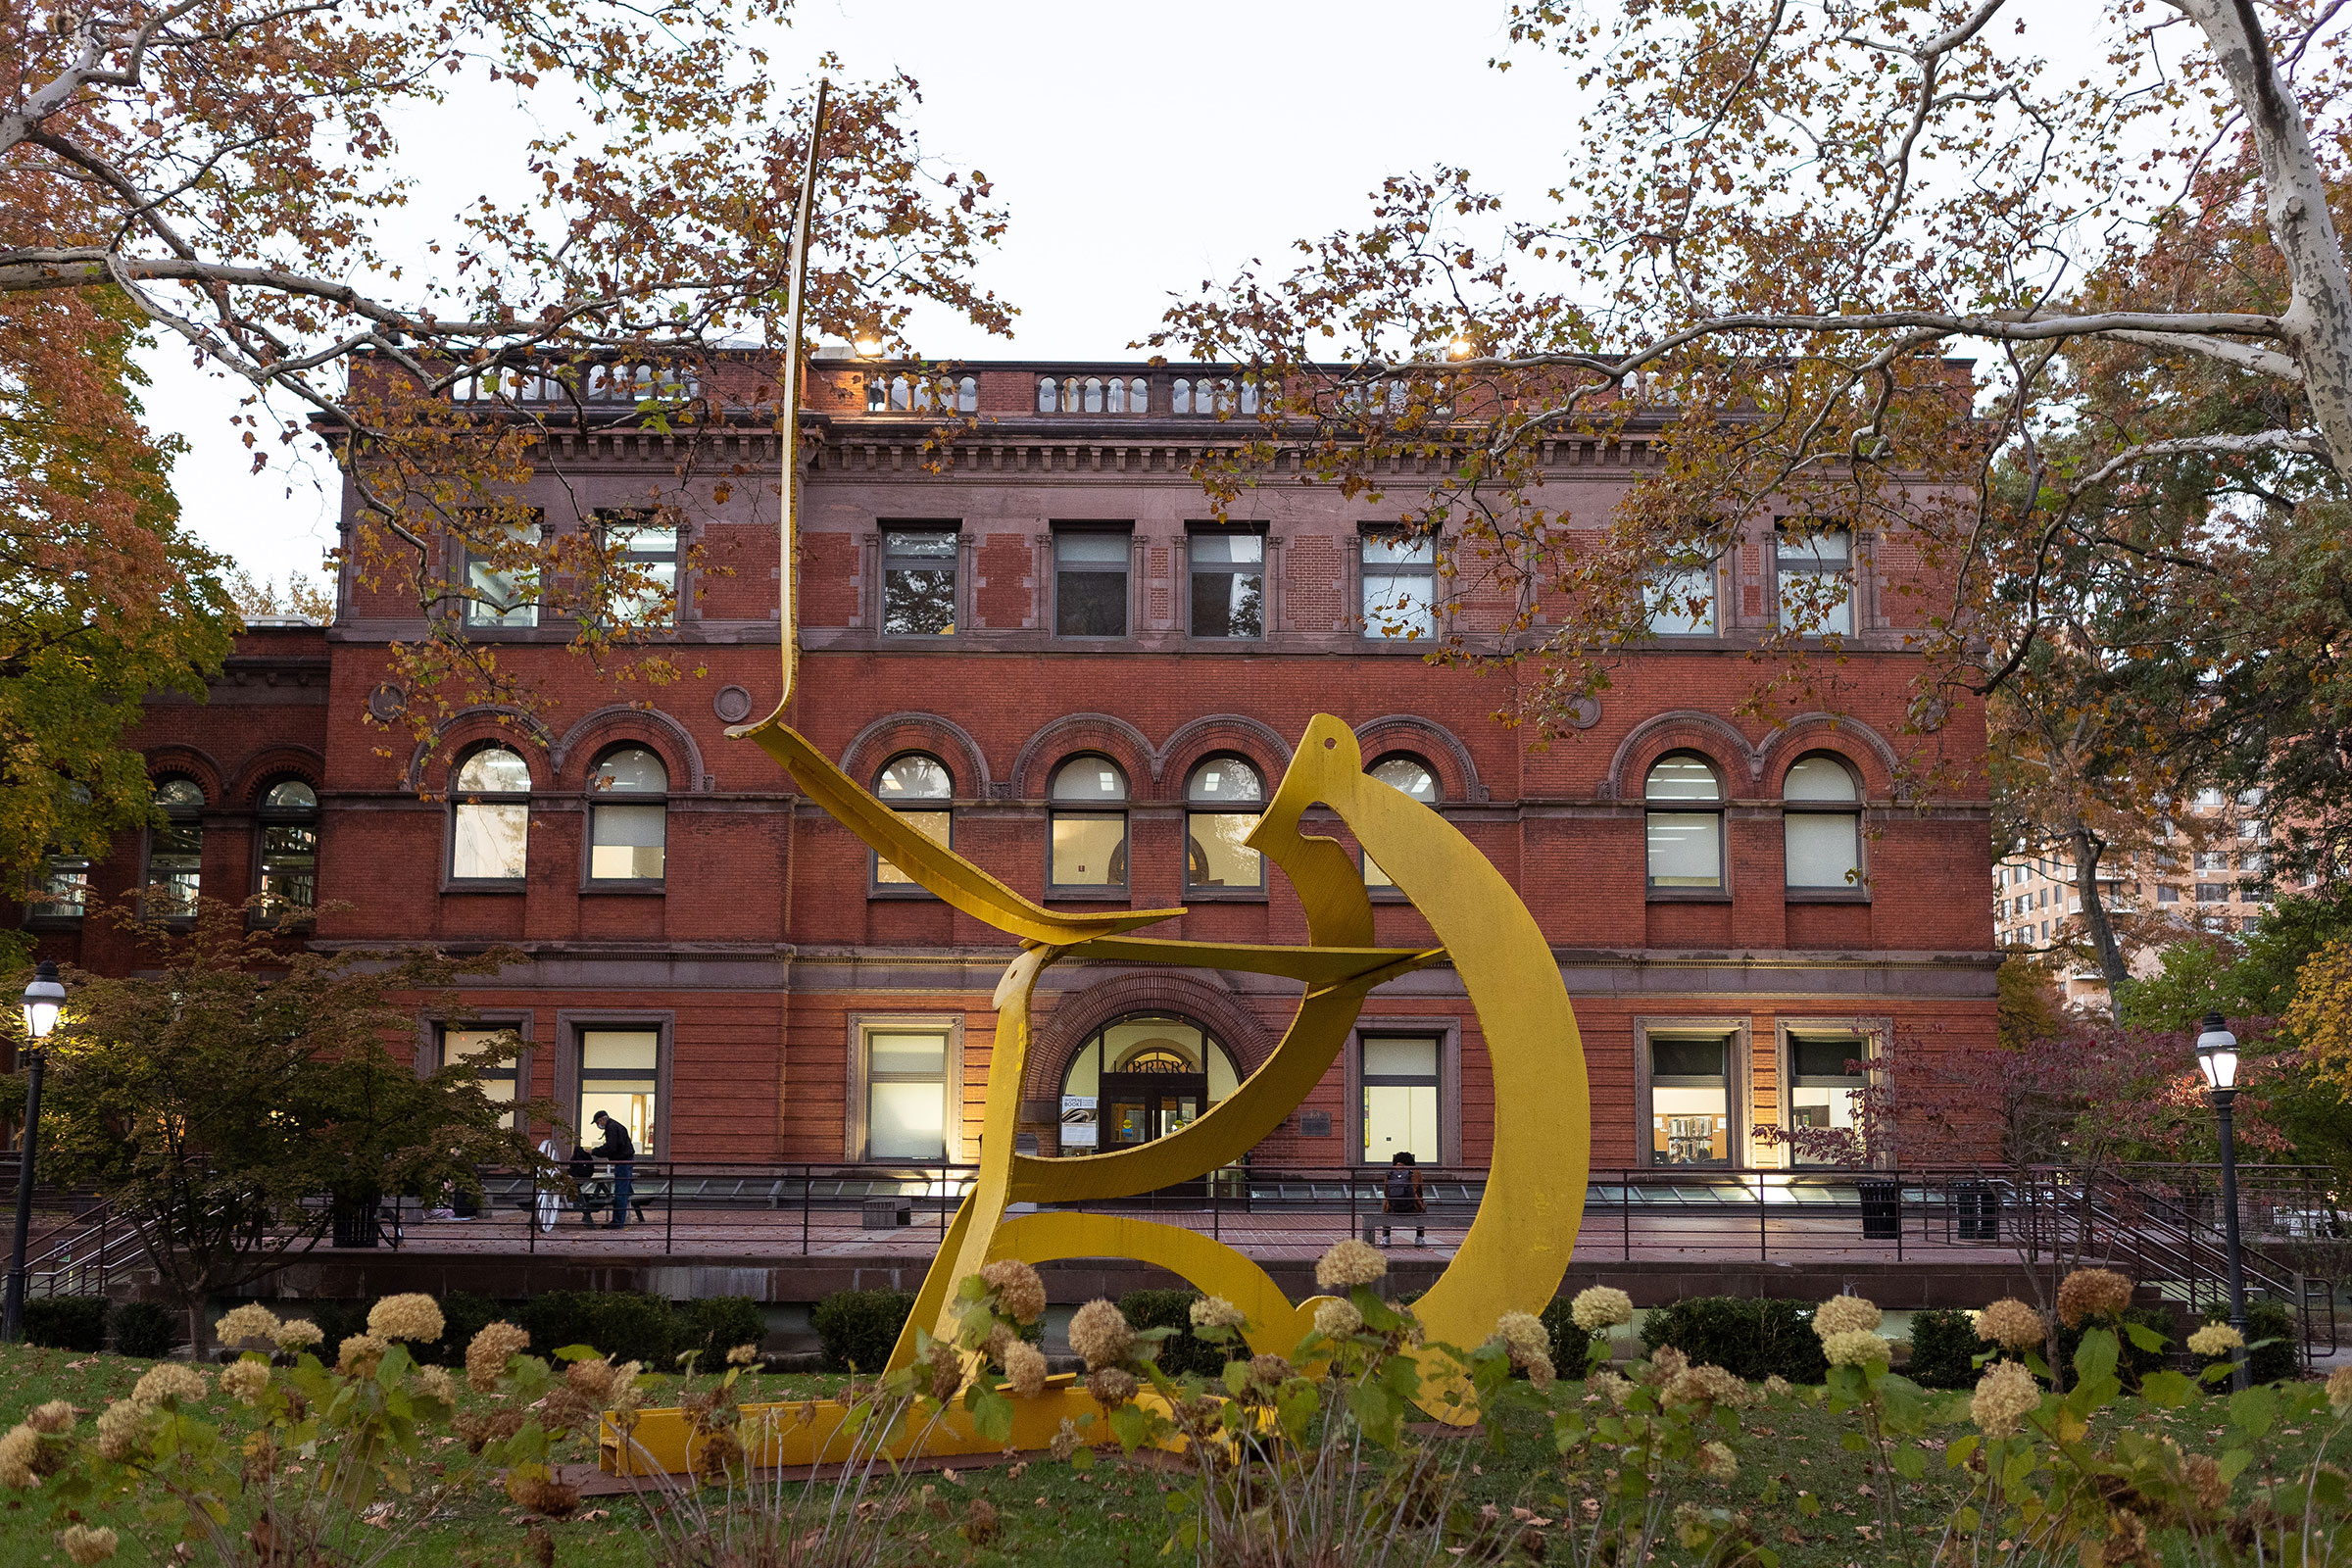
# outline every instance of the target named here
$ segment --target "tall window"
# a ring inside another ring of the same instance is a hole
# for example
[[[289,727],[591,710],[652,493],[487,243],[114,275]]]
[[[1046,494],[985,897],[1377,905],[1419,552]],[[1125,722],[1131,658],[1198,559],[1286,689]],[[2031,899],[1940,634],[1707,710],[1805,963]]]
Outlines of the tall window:
[[[680,542],[678,530],[637,514],[607,514],[599,518],[616,576],[611,597],[612,619],[640,627],[665,627],[676,623]]]
[[[1644,785],[1648,886],[1654,890],[1720,890],[1723,885],[1723,793],[1712,765],[1693,754],[1673,754],[1659,760],[1649,771]]]
[[[510,1054],[496,1059],[488,1056],[495,1047],[508,1045],[516,1036],[514,1028],[463,1028],[444,1025],[441,1030],[441,1060],[444,1067],[468,1064],[485,1098],[495,1103],[513,1105],[519,1100],[519,1054]],[[515,1112],[510,1111],[501,1117],[500,1126],[511,1129],[515,1125]]]
[[[1200,638],[1253,639],[1264,636],[1264,537],[1256,533],[1200,530],[1189,536],[1191,591],[1191,633]]]
[[[83,856],[51,852],[29,879],[25,897],[26,918],[41,921],[73,921],[81,919],[87,910],[91,860]]]
[[[1664,572],[1643,588],[1650,634],[1658,636],[1712,636],[1718,629],[1714,563]]]
[[[1790,1083],[1789,1113],[1791,1126],[1851,1131],[1861,1122],[1861,1099],[1868,1082],[1863,1068],[1872,1052],[1869,1039],[1848,1034],[1812,1034],[1791,1032],[1788,1044]],[[1793,1162],[1808,1163],[1803,1155],[1792,1153]]]
[[[1202,890],[1258,890],[1264,886],[1263,862],[1259,852],[1243,842],[1257,825],[1266,791],[1258,771],[1248,762],[1231,757],[1208,760],[1194,770],[1187,784],[1187,886]]]
[[[1360,1043],[1360,1079],[1362,1102],[1362,1158],[1366,1163],[1388,1164],[1397,1152],[1411,1152],[1417,1163],[1434,1164],[1442,1159],[1440,1134],[1440,1039],[1426,1036],[1365,1036]]]
[[[652,1029],[583,1029],[580,1034],[579,1102],[576,1124],[584,1141],[594,1137],[593,1115],[601,1110],[625,1127],[640,1157],[661,1158],[657,1148],[660,1032]]]
[[[1049,883],[1057,888],[1086,889],[1125,888],[1127,881],[1127,782],[1122,771],[1105,757],[1082,756],[1063,762],[1054,775],[1050,790],[1051,861]]]
[[[454,789],[451,879],[458,881],[521,881],[525,871],[531,780],[527,765],[516,752],[495,744],[473,752],[460,766]]]
[[[1807,531],[1801,525],[1782,524],[1776,543],[1777,589],[1781,628],[1808,635],[1850,634],[1853,630],[1851,536],[1841,527]]]
[[[1681,1037],[1649,1036],[1650,1069],[1651,1160],[1656,1165],[1727,1165],[1731,1163],[1730,1036]]]
[[[947,1069],[949,1038],[947,1030],[873,1028],[865,1033],[867,1081],[866,1159],[941,1160],[947,1156],[948,1098]]]
[[[491,523],[486,520],[478,524],[488,537],[467,543],[465,567],[466,602],[463,620],[469,627],[526,628],[538,625],[537,571],[524,567],[516,556],[538,543],[541,531],[536,523],[522,522]]]
[[[958,535],[954,528],[889,527],[882,534],[882,591],[881,631],[888,636],[952,636],[956,628],[956,573]]]
[[[1793,890],[1853,890],[1861,887],[1861,836],[1860,794],[1853,774],[1842,761],[1823,754],[1803,758],[1788,770],[1784,787],[1784,821],[1787,886]]]
[[[917,753],[901,756],[887,763],[876,778],[875,797],[898,811],[902,820],[940,846],[952,847],[953,780],[946,767],[933,757]],[[912,887],[915,880],[876,853],[873,861],[873,879],[877,886]]]
[[[1428,537],[1410,538],[1391,533],[1368,533],[1361,537],[1361,614],[1366,637],[1419,639],[1435,635],[1436,541]]]
[[[158,781],[153,798],[155,806],[165,814],[165,823],[150,829],[147,877],[149,916],[168,919],[193,918],[199,909],[204,830],[201,818],[206,800],[201,786],[186,777],[168,777]]]
[[[1367,770],[1368,775],[1425,805],[1434,806],[1441,797],[1435,773],[1419,760],[1408,756],[1391,756],[1375,761]],[[1367,854],[1362,856],[1362,868],[1367,888],[1393,888],[1396,884]]]
[[[1060,636],[1112,638],[1127,635],[1130,534],[1097,530],[1057,530],[1053,538],[1055,558],[1055,630]]]
[[[268,789],[260,808],[260,918],[269,924],[305,919],[316,906],[318,834],[317,792],[303,780],[282,780]]]
[[[661,881],[664,876],[667,774],[664,764],[653,751],[641,745],[623,745],[606,753],[590,776],[591,819],[590,878],[599,881]]]

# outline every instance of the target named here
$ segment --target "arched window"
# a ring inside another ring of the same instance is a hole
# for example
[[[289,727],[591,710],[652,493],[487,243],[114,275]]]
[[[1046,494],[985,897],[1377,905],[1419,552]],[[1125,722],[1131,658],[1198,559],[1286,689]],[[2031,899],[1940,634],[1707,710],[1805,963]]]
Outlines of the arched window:
[[[1664,758],[1652,766],[1645,781],[1647,858],[1647,885],[1652,890],[1720,890],[1723,886],[1723,791],[1713,766],[1696,754],[1679,753]]]
[[[591,812],[589,876],[594,881],[659,882],[664,876],[667,772],[659,755],[641,744],[623,744],[605,753],[590,776]]]
[[[318,836],[318,805],[316,792],[306,780],[286,779],[273,784],[264,795],[259,811],[260,828],[259,906],[255,918],[263,924],[283,924],[308,918],[316,906]]]
[[[187,777],[170,776],[157,781],[152,802],[164,813],[164,824],[150,828],[146,884],[148,892],[147,912],[151,918],[185,919],[196,916],[200,898],[203,838],[202,812],[207,801],[202,787]]]
[[[1207,760],[1192,771],[1186,790],[1188,844],[1186,877],[1188,889],[1216,891],[1258,890],[1265,886],[1262,856],[1244,842],[1258,823],[1266,793],[1258,769],[1240,758],[1222,757]]]
[[[1436,774],[1421,760],[1405,755],[1394,755],[1376,760],[1366,771],[1372,777],[1423,804],[1433,806],[1442,798]],[[1362,855],[1362,867],[1367,888],[1392,888],[1396,885],[1368,855]]]
[[[531,778],[523,757],[504,745],[490,745],[473,752],[460,764],[452,793],[453,812],[451,878],[455,882],[520,882],[525,874]]]
[[[952,846],[952,804],[954,788],[951,774],[937,759],[921,753],[908,753],[892,760],[879,771],[874,788],[875,797],[900,814],[901,819],[943,848]],[[872,882],[879,887],[914,887],[914,879],[876,853],[872,860]]]
[[[1188,1017],[1170,1012],[1127,1015],[1094,1032],[1078,1051],[1064,1076],[1060,1105],[1060,1150],[1065,1154],[1082,1154],[1139,1145],[1177,1131],[1234,1093],[1242,1077],[1230,1053],[1211,1032]]]
[[[1784,825],[1787,886],[1791,890],[1858,891],[1861,886],[1861,834],[1860,792],[1854,775],[1845,762],[1830,755],[1817,753],[1800,759],[1788,772],[1784,786]]]
[[[1128,884],[1127,816],[1128,784],[1124,773],[1108,758],[1087,754],[1065,761],[1054,772],[1050,789],[1050,888],[1079,890],[1122,889]]]
[[[1038,383],[1037,398],[1037,413],[1054,413],[1059,410],[1059,383],[1052,376],[1041,376]]]

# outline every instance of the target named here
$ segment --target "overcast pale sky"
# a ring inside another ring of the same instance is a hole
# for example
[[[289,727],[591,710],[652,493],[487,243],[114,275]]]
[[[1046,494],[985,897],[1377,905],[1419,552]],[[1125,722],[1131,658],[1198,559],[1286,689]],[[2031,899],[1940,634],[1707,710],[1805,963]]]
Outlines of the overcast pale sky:
[[[1012,214],[1004,245],[982,259],[981,279],[1022,311],[1009,344],[945,318],[921,322],[917,347],[939,357],[1113,357],[1152,326],[1168,298],[1298,237],[1353,222],[1381,177],[1395,171],[1457,161],[1496,186],[1538,191],[1554,181],[1576,119],[1565,73],[1529,63],[1504,74],[1487,68],[1503,44],[1503,5],[1438,6],[1378,0],[1195,0],[1182,8],[1048,0],[982,6],[923,0],[811,0],[772,49],[782,74],[796,78],[826,48],[839,52],[852,76],[906,70],[924,90],[916,121],[927,151],[956,166],[987,172]],[[184,353],[151,355],[150,418],[191,443],[173,477],[186,520],[203,539],[264,576],[315,570],[334,539],[337,501],[332,468],[320,459],[283,463],[257,476],[226,421],[236,390],[188,367]],[[505,191],[515,176],[525,124],[487,94],[406,131],[404,161],[424,182],[408,219],[420,239],[487,180]]]
[[[1504,74],[1487,64],[1505,47],[1503,0],[1413,5],[1393,0],[1190,0],[1180,8],[1098,0],[1015,0],[991,6],[925,0],[807,0],[790,30],[768,42],[780,75],[798,81],[824,50],[838,51],[853,77],[907,71],[924,91],[915,121],[930,155],[988,174],[1010,209],[1010,232],[981,263],[980,279],[1022,312],[1009,344],[944,318],[917,323],[917,348],[936,357],[1112,357],[1152,327],[1168,300],[1290,241],[1359,221],[1369,193],[1390,172],[1458,163],[1487,187],[1532,198],[1560,181],[1580,110],[1568,68],[1532,55]],[[284,462],[258,475],[226,423],[236,389],[189,368],[184,352],[152,354],[151,419],[191,444],[173,476],[185,517],[201,538],[266,577],[315,570],[335,537],[337,492],[332,467],[317,457]],[[484,186],[514,197],[527,123],[489,88],[405,129],[403,168],[423,182],[401,225],[414,254]]]

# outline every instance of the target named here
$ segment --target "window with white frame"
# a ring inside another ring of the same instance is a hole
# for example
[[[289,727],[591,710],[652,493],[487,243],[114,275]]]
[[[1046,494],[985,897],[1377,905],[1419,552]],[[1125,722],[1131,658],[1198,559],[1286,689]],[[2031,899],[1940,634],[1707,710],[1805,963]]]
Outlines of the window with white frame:
[[[862,1030],[865,1128],[863,1159],[938,1161],[947,1157],[951,1116],[949,1073],[950,1032],[946,1027],[873,1025]]]
[[[1054,566],[1055,633],[1067,637],[1115,638],[1127,635],[1131,543],[1129,532],[1101,529],[1056,529],[1054,535]]]
[[[590,880],[657,882],[664,878],[665,862],[667,771],[661,758],[646,746],[626,743],[605,753],[590,775]]]
[[[1713,636],[1718,630],[1715,564],[1710,561],[1665,570],[1643,587],[1648,629],[1653,636],[1669,637]]]
[[[1424,640],[1434,635],[1436,623],[1437,544],[1434,538],[1409,536],[1393,531],[1367,532],[1360,537],[1360,612],[1365,637],[1379,639]]]
[[[1725,1166],[1735,1162],[1731,1054],[1736,1033],[1686,1034],[1648,1034],[1649,1162],[1662,1166]]]
[[[1779,623],[1784,630],[1806,635],[1845,635],[1853,633],[1853,567],[1850,532],[1840,527],[1808,527],[1798,522],[1781,523],[1776,539],[1776,582]]]
[[[662,1158],[656,1143],[661,1126],[659,1097],[662,1036],[657,1027],[584,1027],[579,1033],[578,1103],[575,1123],[583,1139],[594,1137],[593,1118],[601,1110],[626,1129],[639,1157]]]
[[[511,520],[502,522],[485,517],[475,520],[472,535],[466,540],[464,569],[464,623],[470,628],[517,629],[535,627],[539,622],[539,569],[532,556],[541,538],[541,526],[535,521]]]
[[[1200,638],[1227,639],[1255,639],[1264,636],[1265,537],[1258,532],[1201,528],[1189,535],[1191,635]]]
[[[490,744],[471,753],[460,763],[451,793],[453,813],[451,880],[461,882],[520,882],[525,875],[530,805],[531,776],[523,759],[510,748]]]
[[[678,572],[681,545],[679,529],[652,515],[634,513],[606,513],[598,517],[612,573],[609,599],[612,622],[643,628],[663,628],[675,624],[678,612]]]
[[[468,1066],[486,1099],[496,1104],[514,1105],[520,1101],[521,1064],[519,1039],[513,1026],[487,1027],[444,1025],[439,1029],[442,1067]],[[515,1126],[515,1111],[510,1110],[502,1115],[500,1125],[511,1130]]]
[[[1788,1039],[1788,1111],[1790,1126],[1843,1134],[1859,1140],[1864,1124],[1864,1097],[1868,1087],[1868,1065],[1874,1054],[1874,1039],[1850,1032],[1790,1029]],[[1791,1163],[1833,1163],[1829,1156],[1791,1145]]]
[[[1409,1152],[1418,1164],[1441,1163],[1442,1041],[1438,1036],[1367,1034],[1359,1042],[1359,1079],[1361,1099],[1362,1159],[1366,1164],[1389,1164],[1397,1152]]]
[[[889,760],[876,776],[874,796],[897,812],[901,820],[941,847],[952,847],[954,784],[947,767],[935,758],[922,753],[907,753]],[[876,852],[872,858],[873,881],[877,887],[915,888],[915,880]]]

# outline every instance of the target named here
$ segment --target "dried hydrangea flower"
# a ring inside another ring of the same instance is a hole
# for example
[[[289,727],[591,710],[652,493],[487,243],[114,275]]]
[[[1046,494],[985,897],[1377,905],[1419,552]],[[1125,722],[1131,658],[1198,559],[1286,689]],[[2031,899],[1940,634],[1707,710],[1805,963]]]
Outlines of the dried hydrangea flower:
[[[466,1362],[468,1385],[478,1392],[491,1392],[514,1355],[528,1348],[530,1341],[528,1333],[515,1325],[499,1320],[487,1325],[474,1336],[467,1348]]]
[[[1980,1340],[2013,1349],[2026,1349],[2043,1345],[2047,1338],[2047,1323],[2039,1310],[2019,1299],[2008,1298],[1991,1303],[1978,1315],[1976,1329]]]
[[[1881,1308],[1867,1299],[1846,1293],[1820,1303],[1813,1318],[1813,1330],[1825,1343],[1833,1336],[1845,1333],[1877,1330],[1882,1320]]]
[[[1068,1329],[1068,1340],[1073,1350],[1083,1358],[1090,1369],[1119,1365],[1128,1360],[1136,1346],[1133,1330],[1115,1303],[1102,1298],[1082,1305],[1073,1316]]]
[[[2225,1323],[2207,1323],[2190,1335],[2186,1347],[2192,1353],[2202,1357],[2218,1357],[2244,1347],[2245,1342],[2242,1335],[2233,1327]]]
[[[1248,1318],[1240,1307],[1220,1297],[1207,1296],[1192,1301],[1189,1314],[1192,1327],[1239,1330],[1247,1328]]]
[[[1026,1342],[1016,1341],[1005,1351],[1004,1365],[1006,1376],[1015,1394],[1024,1397],[1036,1397],[1044,1392],[1049,1374],[1048,1362],[1042,1350]]]
[[[1387,1259],[1374,1248],[1351,1237],[1333,1245],[1317,1263],[1315,1276],[1319,1288],[1326,1291],[1342,1291],[1374,1285],[1387,1274]]]
[[[1632,1322],[1634,1308],[1629,1296],[1625,1291],[1609,1287],[1595,1286],[1579,1293],[1571,1301],[1570,1310],[1572,1321],[1589,1335]]]
[[[2015,1433],[2022,1418],[2039,1408],[2041,1393],[2038,1383],[2023,1363],[2003,1360],[1986,1369],[1971,1399],[1971,1418],[1987,1436],[2003,1437]]]
[[[1018,1259],[1003,1259],[986,1265],[979,1271],[981,1278],[995,1294],[1003,1310],[1017,1322],[1025,1325],[1037,1321],[1047,1306],[1047,1295],[1041,1279],[1032,1265]]]
[[[1361,1312],[1351,1301],[1336,1298],[1324,1300],[1317,1307],[1312,1321],[1316,1332],[1332,1339],[1346,1338],[1362,1330],[1364,1322]]]
[[[2129,1278],[2113,1270],[2093,1268],[2074,1270],[2061,1284],[2058,1297],[2058,1315],[2066,1326],[2079,1328],[2088,1319],[2119,1316],[2130,1305],[2133,1287]]]
[[[1833,1334],[1823,1338],[1824,1354],[1831,1365],[1863,1366],[1871,1363],[1887,1364],[1891,1357],[1891,1343],[1885,1337],[1867,1329],[1855,1329]]]
[[[216,1327],[216,1336],[222,1345],[240,1348],[252,1342],[264,1341],[275,1344],[284,1325],[270,1308],[258,1302],[248,1302],[235,1307],[222,1315]]]
[[[372,1307],[368,1317],[368,1333],[380,1340],[428,1342],[439,1341],[445,1332],[445,1320],[439,1304],[429,1296],[417,1292],[384,1298]]]
[[[205,1374],[195,1367],[175,1362],[161,1362],[150,1368],[135,1385],[131,1397],[141,1404],[156,1405],[168,1398],[194,1399],[203,1397],[208,1388]]]

